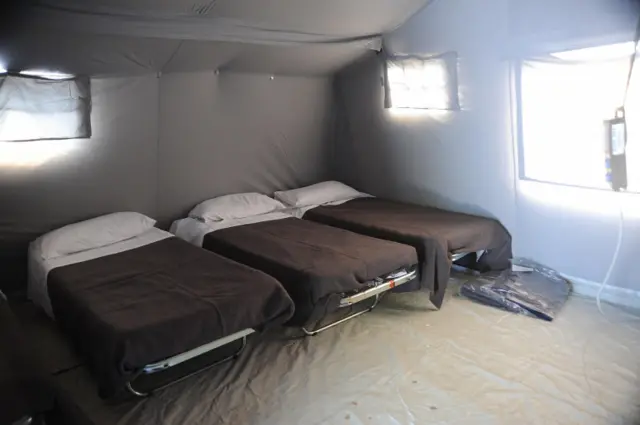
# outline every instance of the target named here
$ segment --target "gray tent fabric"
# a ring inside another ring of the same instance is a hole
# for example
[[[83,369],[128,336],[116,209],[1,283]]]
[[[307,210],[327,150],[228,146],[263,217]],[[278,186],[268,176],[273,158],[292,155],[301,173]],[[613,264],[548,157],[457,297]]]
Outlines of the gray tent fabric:
[[[92,76],[125,75],[154,72],[187,72],[223,68],[240,72],[273,73],[288,75],[329,75],[357,59],[369,50],[380,50],[382,36],[400,25],[431,0],[331,0],[319,2],[314,0],[247,0],[189,1],[173,0],[151,1],[147,0],[115,1],[39,0],[24,13],[24,23],[6,35],[0,43],[0,63],[13,71],[36,67]]]
[[[316,45],[311,47],[303,45],[287,46],[274,46],[237,43],[202,41],[184,41],[175,52],[172,58],[162,68],[163,73],[198,71],[209,70],[222,70],[247,73],[257,73],[281,75],[323,76],[332,74],[368,52],[358,42],[350,43]]]
[[[10,75],[0,76],[0,141],[20,141],[60,139],[87,138],[91,136],[91,128],[90,115],[91,108],[90,83],[88,78],[74,78],[66,80],[54,80]]]
[[[17,32],[8,36],[0,44],[0,62],[3,66],[17,71],[27,69],[44,69],[79,75],[87,75],[95,77],[112,76],[128,76],[157,73],[169,61],[181,42],[177,40],[173,40],[90,34],[68,31],[54,31],[43,28],[34,28],[33,30]]]
[[[312,0],[253,0],[183,1],[175,0],[152,2],[147,0],[117,1],[96,1],[89,3],[76,0],[41,0],[34,10],[36,22],[52,26],[63,25],[92,32],[150,37],[243,42],[266,44],[336,43],[360,40],[366,44],[384,33],[393,30],[424,5],[426,0],[330,0],[319,2]]]
[[[317,34],[298,31],[289,31],[223,18],[184,17],[180,16],[169,18],[154,16],[139,16],[125,15],[117,11],[90,13],[42,7],[37,9],[32,18],[36,26],[46,25],[50,27],[62,29],[69,28],[79,31],[91,33],[188,40],[203,40],[237,42],[257,44],[279,45],[322,44],[361,42],[362,47],[377,50],[381,44],[380,34],[375,33],[355,34]]]
[[[160,79],[159,160],[159,202],[157,218],[166,223],[174,219],[185,216],[192,207],[203,200],[230,193],[254,191],[269,194],[284,188],[291,189],[328,179],[330,111],[332,107],[331,81],[325,78],[289,77],[229,73],[199,72],[165,75]]]
[[[63,72],[102,77],[107,76],[126,76],[156,73],[168,73],[222,70],[247,73],[313,76],[326,76],[334,73],[368,52],[358,43],[326,44],[309,46],[303,45],[288,46],[280,45],[264,45],[230,42],[161,39],[136,37],[77,33],[69,31],[49,31],[38,29],[27,33],[14,35],[7,43],[0,43],[0,64],[17,69],[48,69]]]
[[[540,54],[561,49],[569,50],[628,41],[632,40],[637,21],[637,17],[640,12],[640,3],[636,0],[553,0],[515,1],[511,0],[509,12],[510,51],[508,55],[517,57]]]

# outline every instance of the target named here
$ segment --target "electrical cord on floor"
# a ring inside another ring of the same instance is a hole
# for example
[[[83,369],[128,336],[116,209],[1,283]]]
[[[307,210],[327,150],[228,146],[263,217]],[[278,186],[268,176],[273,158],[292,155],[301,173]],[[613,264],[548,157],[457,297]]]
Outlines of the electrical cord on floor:
[[[601,296],[605,288],[609,286],[612,275],[618,260],[622,245],[623,240],[624,226],[624,209],[622,204],[622,200],[618,201],[619,217],[618,233],[617,242],[613,257],[607,272],[603,281],[597,293],[596,298],[597,307],[601,314],[605,317],[601,304]],[[615,196],[623,196],[620,194],[615,194]]]

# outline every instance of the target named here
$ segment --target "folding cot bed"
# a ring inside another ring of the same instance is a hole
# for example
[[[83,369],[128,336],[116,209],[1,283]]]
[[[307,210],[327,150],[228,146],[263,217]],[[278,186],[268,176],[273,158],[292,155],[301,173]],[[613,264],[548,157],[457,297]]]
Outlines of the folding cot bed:
[[[373,309],[384,292],[412,281],[417,275],[415,268],[417,257],[415,250],[410,246],[368,237],[344,230],[299,219],[282,211],[283,205],[271,198],[257,193],[224,196],[203,202],[191,211],[190,217],[174,222],[172,230],[176,235],[194,244],[265,272],[274,277],[285,287],[295,304],[295,314],[287,324],[291,326],[300,326],[306,335],[314,335],[322,331]],[[368,299],[373,299],[371,306],[325,326],[311,330],[308,325],[343,307],[347,307]]]
[[[481,271],[508,269],[512,255],[510,234],[497,220],[438,209],[376,198],[359,192],[339,182],[331,181],[303,188],[275,193],[275,198],[294,209],[294,216],[377,238],[412,245],[417,251],[419,262],[419,279],[401,289],[415,290],[419,288],[431,290],[431,300],[437,308],[441,308],[452,262],[468,255],[477,257],[469,264],[464,264]]]
[[[245,345],[247,336],[256,330],[287,321],[293,313],[293,302],[279,283],[268,275],[210,252],[195,247],[154,226],[155,221],[138,213],[116,213],[64,227],[47,234],[31,243],[29,251],[29,297],[51,316],[85,359],[97,382],[101,397],[112,397],[124,389],[137,396],[147,395],[138,388],[140,381],[159,372],[184,368],[187,361],[198,358],[217,349],[239,347],[234,354],[220,361],[207,364],[200,370],[237,356]]]

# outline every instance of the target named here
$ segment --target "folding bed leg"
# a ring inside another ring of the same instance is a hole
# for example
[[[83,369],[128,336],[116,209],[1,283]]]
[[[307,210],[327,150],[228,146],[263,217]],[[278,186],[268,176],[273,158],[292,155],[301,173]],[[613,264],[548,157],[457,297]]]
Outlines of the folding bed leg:
[[[237,359],[244,350],[247,344],[247,337],[246,335],[242,337],[242,343],[238,350],[237,350],[231,355],[197,370],[187,374],[177,379],[146,392],[142,392],[137,390],[133,387],[132,383],[139,375],[135,377],[130,381],[126,383],[126,389],[133,395],[139,397],[147,397],[152,393],[182,381],[190,377],[231,360]]]
[[[324,331],[347,321],[369,312],[375,308],[379,302],[380,298],[380,294],[377,294],[374,298],[373,304],[368,308],[364,310],[357,312],[337,321],[331,323],[315,330],[309,330],[304,327],[300,327],[306,336],[314,336]]]
[[[150,396],[150,392],[145,393],[141,392],[138,391],[133,388],[131,384],[131,381],[130,381],[126,383],[126,388],[129,392],[135,396],[140,397],[147,397],[149,394]]]

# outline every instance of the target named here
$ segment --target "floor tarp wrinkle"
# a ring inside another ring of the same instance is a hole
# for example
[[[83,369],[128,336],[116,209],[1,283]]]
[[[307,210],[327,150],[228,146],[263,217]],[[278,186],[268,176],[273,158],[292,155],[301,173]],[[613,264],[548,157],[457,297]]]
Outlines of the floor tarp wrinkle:
[[[471,425],[522,424],[639,425],[640,414],[640,313],[604,304],[604,317],[598,310],[594,301],[573,295],[554,322],[546,322],[477,304],[454,294],[460,282],[455,282],[441,311],[434,311],[430,306],[427,294],[389,294],[374,311],[313,337],[296,340],[294,330],[280,330],[252,337],[247,348],[238,360],[195,376],[155,394],[148,399],[112,406],[97,398],[95,388],[85,369],[77,368],[58,375],[56,379],[83,412],[95,425],[188,424],[318,425],[323,424],[365,425],[370,424],[442,424]]]

